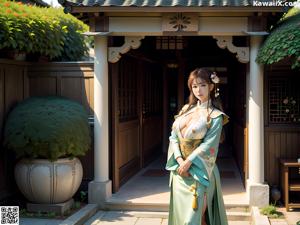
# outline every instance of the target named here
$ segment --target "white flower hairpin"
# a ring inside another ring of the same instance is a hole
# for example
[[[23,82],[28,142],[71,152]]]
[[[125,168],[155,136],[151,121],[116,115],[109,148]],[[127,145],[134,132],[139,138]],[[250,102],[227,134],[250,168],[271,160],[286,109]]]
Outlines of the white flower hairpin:
[[[212,81],[212,82],[216,84],[220,82],[220,80],[216,73],[217,72],[213,72],[210,77]]]
[[[220,78],[217,76],[216,72],[213,72],[210,77],[211,81],[216,85],[215,90],[215,97],[217,98],[219,95],[219,88],[217,88],[217,84],[220,82]]]

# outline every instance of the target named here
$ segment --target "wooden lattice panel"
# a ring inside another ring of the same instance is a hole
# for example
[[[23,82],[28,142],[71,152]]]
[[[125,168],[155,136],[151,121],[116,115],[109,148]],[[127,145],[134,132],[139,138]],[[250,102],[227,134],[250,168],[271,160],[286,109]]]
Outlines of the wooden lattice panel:
[[[185,43],[183,37],[178,36],[158,36],[160,37],[156,37],[156,49],[163,50],[180,50],[184,48],[185,47]]]
[[[162,113],[162,78],[161,73],[157,67],[154,65],[150,64],[145,67],[147,68],[144,73],[144,94],[143,111],[145,116],[155,115],[158,114]]]
[[[121,60],[120,70],[119,85],[119,117],[120,121],[125,121],[137,118],[138,117],[137,110],[137,72],[136,67],[133,60],[131,59],[127,59],[125,60]]]
[[[299,105],[300,101],[299,80],[296,76],[286,76],[284,77],[270,77],[269,82],[269,91],[268,89],[269,96],[269,100],[268,104],[269,110],[269,123],[287,123],[289,124],[300,123],[300,109]]]

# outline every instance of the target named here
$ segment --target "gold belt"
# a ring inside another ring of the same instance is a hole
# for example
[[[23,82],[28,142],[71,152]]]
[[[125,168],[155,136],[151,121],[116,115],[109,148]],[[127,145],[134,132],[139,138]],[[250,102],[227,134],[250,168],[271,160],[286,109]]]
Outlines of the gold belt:
[[[179,143],[180,149],[183,159],[185,159],[200,145],[202,141],[202,139],[179,139]]]

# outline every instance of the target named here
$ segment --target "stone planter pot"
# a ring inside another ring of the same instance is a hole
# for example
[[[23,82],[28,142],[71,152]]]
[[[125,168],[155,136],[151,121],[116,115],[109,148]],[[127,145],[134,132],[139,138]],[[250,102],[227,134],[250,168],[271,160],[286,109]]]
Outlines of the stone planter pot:
[[[44,159],[35,159],[33,160],[23,159],[18,162],[15,167],[15,176],[16,182],[20,190],[26,198],[30,201],[34,203],[45,204],[51,204],[62,203],[67,201],[72,198],[75,193],[79,187],[82,180],[83,172],[82,166],[80,160],[76,158],[71,159],[65,158],[52,162]]]

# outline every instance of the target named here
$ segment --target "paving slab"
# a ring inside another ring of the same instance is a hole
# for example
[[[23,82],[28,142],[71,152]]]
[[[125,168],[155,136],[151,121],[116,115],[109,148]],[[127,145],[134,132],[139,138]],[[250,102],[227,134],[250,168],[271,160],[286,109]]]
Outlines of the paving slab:
[[[168,219],[164,219],[163,218],[162,223],[161,225],[168,225]]]
[[[101,225],[108,225],[106,224],[113,225],[135,225],[137,221],[139,219],[127,213],[116,211],[108,211],[103,215],[98,224]]]
[[[228,221],[228,224],[231,225],[250,225],[251,224],[250,221]]]
[[[29,218],[22,218],[21,216],[19,224],[22,225],[59,225],[62,221],[63,220],[49,219],[45,219]]]
[[[84,225],[96,225],[100,223],[101,222],[101,218],[105,215],[105,212],[103,211],[98,211],[97,213],[90,218],[85,222],[84,221]]]
[[[140,218],[136,221],[138,222],[134,225],[161,225],[162,221],[162,219],[160,218]]]
[[[286,207],[278,207],[277,210],[283,213],[287,222],[288,225],[296,225],[297,222],[300,221],[300,209],[293,209],[287,212],[285,208]]]
[[[288,225],[288,223],[283,219],[269,219],[270,223],[270,225]]]

